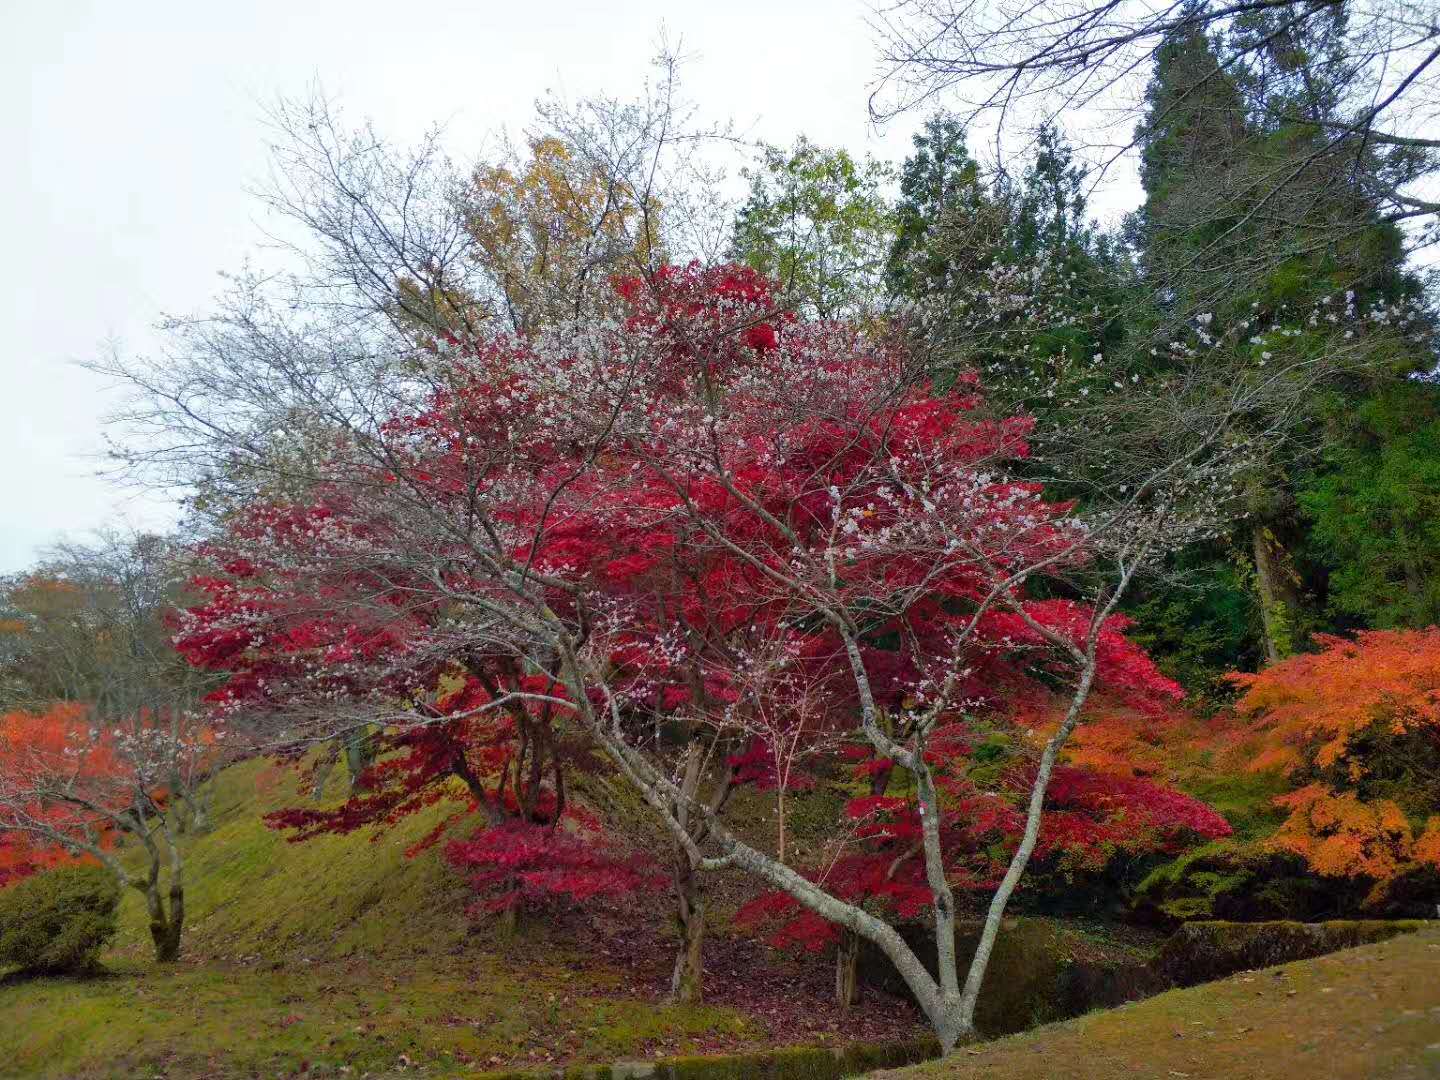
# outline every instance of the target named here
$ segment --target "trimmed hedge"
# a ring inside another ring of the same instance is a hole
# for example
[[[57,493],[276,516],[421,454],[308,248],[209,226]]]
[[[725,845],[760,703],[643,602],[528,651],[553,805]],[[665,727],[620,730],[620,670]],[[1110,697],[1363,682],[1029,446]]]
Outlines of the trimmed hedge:
[[[1284,921],[1249,923],[1202,921],[1185,923],[1166,941],[1155,963],[1156,972],[1174,986],[1188,987],[1241,972],[1325,955],[1339,950],[1381,941],[1427,926],[1424,920],[1350,921],[1311,923]]]
[[[98,955],[116,932],[119,887],[112,873],[99,866],[70,866],[40,872],[0,891],[0,969],[11,967],[34,973],[89,973],[98,966]]]

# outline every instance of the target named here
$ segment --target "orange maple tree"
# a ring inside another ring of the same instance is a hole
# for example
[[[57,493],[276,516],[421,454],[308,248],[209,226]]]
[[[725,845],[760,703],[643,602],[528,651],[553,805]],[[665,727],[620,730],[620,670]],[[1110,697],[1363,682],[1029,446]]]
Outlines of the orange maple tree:
[[[86,706],[63,701],[40,713],[16,711],[0,715],[0,797],[9,796],[7,812],[0,816],[0,888],[40,870],[65,863],[93,858],[82,851],[92,845],[109,848],[114,829],[102,813],[88,811],[72,803],[41,798],[30,785],[37,771],[114,776],[119,766],[109,739],[93,736]],[[79,746],[86,746],[84,754],[76,753]],[[14,828],[5,828],[6,819]]]
[[[144,895],[157,961],[177,960],[184,919],[183,857],[177,839],[183,806],[195,819],[194,780],[221,762],[217,754],[221,742],[216,729],[198,725],[195,714],[177,709],[144,708],[110,718],[93,706],[61,702],[40,713],[13,712],[0,719],[0,842],[12,845],[13,877],[37,868],[31,853],[41,851],[43,859],[64,858],[59,852],[88,856],[104,864],[121,884]],[[123,832],[149,857],[147,866],[116,858],[112,840]]]
[[[1424,629],[1360,632],[1353,639],[1318,635],[1319,652],[1295,656],[1255,674],[1231,674],[1231,681],[1243,690],[1236,709],[1248,721],[1242,735],[1254,753],[1247,767],[1252,771],[1279,771],[1298,785],[1276,801],[1290,813],[1271,842],[1277,849],[1299,854],[1316,873],[1336,877],[1366,877],[1376,880],[1376,897],[1398,876],[1422,867],[1440,869],[1440,627]]]

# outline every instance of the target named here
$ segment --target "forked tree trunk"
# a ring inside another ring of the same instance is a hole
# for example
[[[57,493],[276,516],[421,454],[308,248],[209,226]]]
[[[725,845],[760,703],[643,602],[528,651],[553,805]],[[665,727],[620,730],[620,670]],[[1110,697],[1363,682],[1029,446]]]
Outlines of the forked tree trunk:
[[[990,903],[974,955],[969,966],[958,1005],[958,1034],[968,1038],[974,1035],[974,1015],[992,952],[1009,899],[1025,871],[1038,839],[1046,793],[1054,767],[1071,734],[1079,721],[1081,712],[1088,698],[1095,675],[1093,643],[1063,723],[1047,742],[1042,752],[1028,802],[1025,828],[1020,842]],[[939,1031],[942,1044],[947,1054],[955,1042],[946,1045],[946,1032]]]
[[[674,880],[677,901],[676,922],[679,936],[671,983],[671,999],[677,1003],[696,1004],[703,999],[703,946],[705,926],[705,912],[698,876],[687,853],[682,849],[676,851]]]
[[[679,937],[672,975],[670,997],[673,1002],[693,1004],[703,1000],[704,905],[698,873],[691,853],[684,844],[674,844],[672,881],[676,899],[676,924]],[[690,809],[699,792],[702,776],[702,754],[699,742],[692,741],[687,744],[679,798],[673,804],[679,826],[694,837],[697,824],[702,830],[705,823],[692,820]]]
[[[148,844],[152,861],[144,882],[131,882],[145,896],[150,932],[157,962],[165,963],[178,961],[185,913],[182,860],[168,818],[165,823],[165,831],[170,851],[170,872],[167,909],[165,893],[160,884],[160,854],[153,844]]]
[[[158,887],[145,890],[149,917],[149,926],[157,962],[175,962],[179,957],[184,917],[183,887],[173,883],[169,891],[169,911],[167,912]]]
[[[993,897],[977,946],[962,985],[956,963],[953,891],[946,880],[940,826],[940,801],[926,759],[921,733],[910,748],[893,740],[882,728],[859,646],[848,625],[837,619],[858,689],[864,733],[876,751],[898,762],[914,775],[927,880],[934,897],[932,905],[937,945],[937,979],[895,927],[858,906],[840,899],[779,860],[745,842],[718,819],[721,800],[707,807],[695,799],[700,768],[693,743],[682,780],[678,783],[628,743],[617,699],[607,696],[605,714],[598,713],[588,689],[597,682],[567,636],[556,634],[564,684],[582,722],[629,781],[664,819],[679,850],[687,852],[687,871],[739,869],[783,891],[813,913],[872,943],[891,961],[929,1021],[946,1055],[975,1036],[975,1007],[1008,901],[1025,871],[1037,841],[1050,777],[1087,701],[1095,676],[1099,636],[1147,549],[1144,545],[1134,551],[1114,589],[1095,612],[1083,646],[1034,622],[1017,602],[1015,608],[1027,625],[1078,662],[1078,679],[1065,717],[1043,749],[1029,796],[1024,834]],[[700,829],[691,825],[691,808],[701,811]],[[713,844],[714,855],[702,855],[701,840]]]

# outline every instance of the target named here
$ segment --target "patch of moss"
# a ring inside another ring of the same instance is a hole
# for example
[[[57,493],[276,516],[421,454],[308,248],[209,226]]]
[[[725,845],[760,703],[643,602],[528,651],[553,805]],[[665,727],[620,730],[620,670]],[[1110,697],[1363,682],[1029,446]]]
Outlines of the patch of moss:
[[[1021,917],[1006,919],[994,946],[977,1007],[976,1026],[983,1034],[991,1036],[1015,1032],[1048,1021],[1144,997],[1164,987],[1149,968],[1150,954],[1052,919]],[[860,977],[865,983],[906,996],[909,991],[887,958],[873,947],[861,944]],[[974,953],[981,929],[978,922],[956,927],[956,956],[962,974]],[[919,927],[902,931],[933,973],[936,965],[933,938]]]
[[[1253,876],[1252,870],[1244,864],[1244,846],[1228,839],[1210,843],[1183,853],[1173,860],[1155,868],[1141,881],[1136,890],[1136,897],[1141,906],[1148,904],[1174,919],[1213,918],[1215,899],[1245,888]]]
[[[1425,927],[1426,923],[1418,920],[1340,920],[1318,923],[1283,921],[1240,923],[1213,921],[1190,922],[1183,926],[1165,943],[1155,963],[1156,971],[1170,984],[1183,987],[1221,978],[1240,971],[1263,968],[1380,941]]]
[[[1235,840],[1252,841],[1270,837],[1285,819],[1285,812],[1274,804],[1274,798],[1289,790],[1289,782],[1279,774],[1228,771],[1216,768],[1188,776],[1182,785],[1185,791],[1206,803],[1224,816],[1234,831]]]
[[[1353,910],[1361,901],[1354,882],[1341,884],[1316,878],[1297,857],[1267,850],[1262,844],[1228,839],[1198,847],[1153,870],[1138,884],[1131,904],[1137,911],[1176,923],[1199,918],[1238,921],[1293,919],[1313,921]]]
[[[103,958],[111,974],[95,981],[51,978],[0,981],[0,1077],[238,1077],[290,1075],[390,1074],[410,1062],[445,1075],[507,1061],[557,1057],[604,1062],[639,1053],[658,1040],[682,1048],[709,1045],[721,1034],[746,1042],[764,1038],[764,1029],[736,1010],[709,1006],[667,1006],[627,995],[628,975],[576,953],[576,946],[538,924],[525,927],[520,939],[503,949],[465,916],[473,895],[465,881],[445,864],[437,847],[408,859],[404,852],[455,809],[438,805],[411,817],[377,840],[362,832],[292,844],[262,823],[264,812],[305,803],[293,770],[254,760],[228,769],[215,780],[213,831],[185,839],[188,921],[178,965],[153,963],[143,905],[135,895],[122,899],[115,947]],[[450,828],[455,836],[475,825],[462,819]]]
[[[1360,947],[1317,959],[1295,962],[1263,974],[1246,974],[1184,990],[1174,990],[1124,1008],[1099,1012],[987,1044],[972,1045],[942,1060],[903,1070],[877,1074],[872,1080],[1110,1080],[1121,1078],[1186,1076],[1208,1080],[1290,1080],[1295,1077],[1324,1077],[1328,1080],[1385,1080],[1440,1075],[1440,926],[1432,923],[1413,938]]]
[[[676,1057],[649,1062],[619,1062],[611,1065],[579,1066],[554,1070],[513,1070],[481,1073],[474,1080],[834,1080],[861,1075],[871,1070],[909,1064],[938,1056],[939,1046],[932,1039],[889,1044],[863,1044],[844,1048],[794,1047],[743,1055]]]
[[[404,954],[450,955],[463,944],[468,933],[464,910],[473,897],[463,879],[445,865],[437,848],[411,860],[404,852],[456,810],[458,804],[440,804],[408,817],[380,837],[365,833],[321,836],[297,845],[266,825],[261,816],[276,809],[314,804],[299,787],[296,771],[256,759],[227,769],[214,782],[214,829],[185,843],[186,923],[181,952],[214,958],[311,961]],[[149,940],[141,897],[131,891],[122,902],[117,947],[130,953]],[[460,835],[475,823],[462,820],[451,827],[451,835]],[[332,783],[334,800],[339,798],[341,785]]]

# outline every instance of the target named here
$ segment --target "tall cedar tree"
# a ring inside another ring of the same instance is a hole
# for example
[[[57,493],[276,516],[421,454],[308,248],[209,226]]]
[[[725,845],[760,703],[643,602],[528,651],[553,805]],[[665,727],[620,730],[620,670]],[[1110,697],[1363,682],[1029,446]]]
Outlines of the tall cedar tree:
[[[1301,648],[1309,631],[1324,627],[1322,610],[1330,572],[1353,573],[1360,553],[1340,547],[1333,527],[1327,544],[1309,543],[1305,491],[1328,489],[1327,472],[1345,461],[1339,442],[1365,436],[1353,418],[1374,395],[1394,394],[1401,381],[1434,365],[1434,354],[1424,341],[1418,282],[1403,269],[1402,235],[1367,203],[1355,172],[1381,167],[1372,158],[1332,152],[1314,124],[1275,122],[1274,116],[1334,114],[1340,96],[1326,85],[1325,65],[1305,59],[1323,47],[1323,27],[1308,42],[1293,28],[1243,68],[1221,68],[1211,41],[1201,29],[1186,26],[1167,36],[1159,48],[1139,131],[1145,201],[1129,225],[1149,303],[1130,329],[1138,346],[1161,347],[1199,320],[1213,327],[1248,327],[1253,333],[1236,335],[1236,355],[1217,358],[1243,366],[1257,349],[1261,360],[1303,356],[1352,339],[1354,317],[1408,327],[1318,384],[1310,408],[1293,416],[1291,433],[1273,431],[1265,437],[1287,441],[1283,450],[1250,476],[1247,518],[1228,544],[1188,556],[1189,570],[1211,582],[1204,590],[1151,590],[1140,609],[1153,618],[1178,607],[1200,637],[1235,643],[1232,666],[1252,650],[1236,641],[1234,565],[1240,560],[1252,582],[1261,657],[1271,663]],[[1275,190],[1267,178],[1304,157],[1290,184]],[[1266,23],[1257,15],[1240,31],[1266,41]],[[1252,430],[1265,431],[1273,421],[1262,413],[1251,419]],[[1183,639],[1175,647],[1196,655]]]

